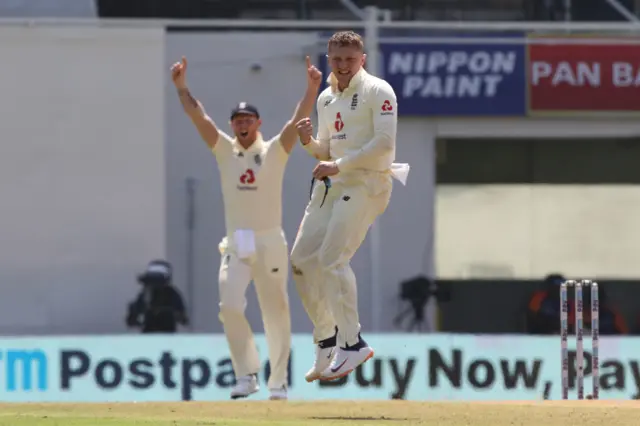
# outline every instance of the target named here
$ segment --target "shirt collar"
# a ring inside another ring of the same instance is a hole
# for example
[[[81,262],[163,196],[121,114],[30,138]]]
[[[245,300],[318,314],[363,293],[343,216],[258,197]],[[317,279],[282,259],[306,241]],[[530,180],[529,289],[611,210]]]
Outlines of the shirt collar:
[[[362,81],[368,74],[364,68],[361,68],[353,77],[350,81],[348,87],[342,92],[347,92],[358,86]],[[327,83],[331,86],[333,94],[339,91],[337,78],[332,72],[327,79]]]
[[[262,147],[264,142],[262,135],[259,131],[257,137],[253,144],[247,149],[246,149],[241,145],[236,136],[233,141],[234,150],[238,153],[259,153],[262,151]]]

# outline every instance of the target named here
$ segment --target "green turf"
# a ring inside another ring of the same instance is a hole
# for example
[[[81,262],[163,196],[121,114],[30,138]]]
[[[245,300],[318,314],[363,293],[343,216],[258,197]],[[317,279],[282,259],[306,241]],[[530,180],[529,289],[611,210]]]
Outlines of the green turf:
[[[167,426],[237,426],[241,425],[254,426],[298,425],[361,426],[413,425],[452,426],[593,426],[599,425],[640,426],[640,402],[576,401],[524,403],[423,403],[402,401],[340,402],[323,401],[319,402],[252,402],[137,404],[0,404],[0,426],[144,426],[148,425]]]

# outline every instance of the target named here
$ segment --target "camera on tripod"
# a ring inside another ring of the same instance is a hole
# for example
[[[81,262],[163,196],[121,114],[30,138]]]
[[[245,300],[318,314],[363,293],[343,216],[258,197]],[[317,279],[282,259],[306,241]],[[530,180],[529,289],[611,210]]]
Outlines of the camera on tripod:
[[[409,329],[412,330],[416,328],[420,328],[425,319],[424,310],[431,297],[435,297],[438,303],[444,303],[451,300],[451,291],[448,285],[442,284],[423,276],[418,276],[400,283],[400,299],[410,304],[409,308],[402,312],[395,318],[394,323],[399,327],[403,321],[409,314],[413,314]]]

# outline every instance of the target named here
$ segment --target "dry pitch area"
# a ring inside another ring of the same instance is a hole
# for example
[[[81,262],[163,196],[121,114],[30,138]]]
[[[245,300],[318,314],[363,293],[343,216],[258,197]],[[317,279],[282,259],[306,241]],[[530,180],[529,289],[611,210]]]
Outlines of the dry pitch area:
[[[246,425],[252,426],[301,425],[368,425],[373,426],[406,425],[459,426],[584,426],[597,425],[636,426],[640,424],[640,401],[617,402],[601,401],[582,401],[519,403],[438,403],[395,401],[351,402],[322,401],[318,402],[253,402],[130,404],[0,404],[0,426],[9,426],[201,426]]]

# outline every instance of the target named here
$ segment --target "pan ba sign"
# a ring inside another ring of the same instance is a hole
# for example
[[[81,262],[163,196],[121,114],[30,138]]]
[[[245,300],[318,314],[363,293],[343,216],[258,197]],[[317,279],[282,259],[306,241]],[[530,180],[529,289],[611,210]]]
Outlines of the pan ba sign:
[[[574,39],[564,44],[561,38],[558,43],[552,45],[542,44],[535,44],[530,47],[530,86],[531,112],[596,112],[600,111],[623,112],[640,111],[640,67],[637,59],[640,54],[640,44],[623,44],[612,38],[608,44],[598,43],[578,42]]]

